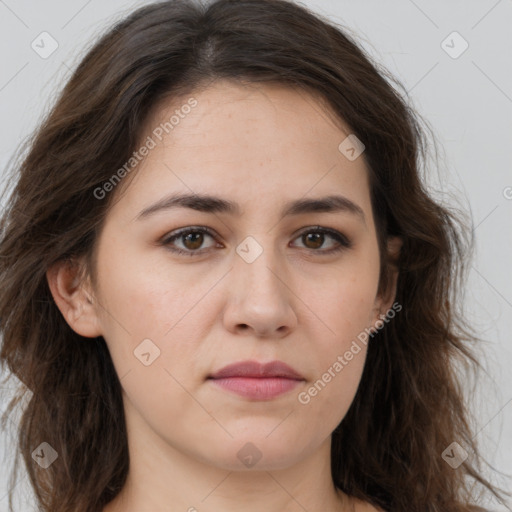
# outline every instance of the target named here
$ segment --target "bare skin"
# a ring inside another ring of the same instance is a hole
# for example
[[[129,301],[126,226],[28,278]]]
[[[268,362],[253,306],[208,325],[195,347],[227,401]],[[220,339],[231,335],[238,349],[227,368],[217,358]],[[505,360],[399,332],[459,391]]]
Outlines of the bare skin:
[[[97,284],[89,280],[77,285],[75,268],[60,263],[46,273],[52,293],[69,326],[84,337],[104,336],[121,382],[128,434],[130,469],[124,489],[102,512],[203,512],[244,510],[248,512],[376,511],[369,503],[351,498],[334,487],[330,468],[331,434],[344,417],[355,396],[365,363],[367,345],[359,343],[360,349],[317,394],[308,391],[353,345],[359,334],[376,323],[394,302],[397,273],[385,297],[378,296],[379,254],[364,156],[349,161],[337,148],[351,131],[336,125],[316,98],[278,85],[242,86],[227,82],[220,82],[193,95],[198,104],[150,151],[129,182],[107,216],[97,245]],[[303,376],[293,389],[271,399],[250,399],[219,387],[208,376],[228,364],[244,360],[283,361]],[[202,212],[183,207],[163,209],[138,219],[139,212],[171,193],[211,194],[240,204],[240,212]],[[363,215],[347,211],[302,213],[281,218],[281,210],[288,201],[323,198],[334,194],[343,196],[361,208]],[[182,235],[166,246],[158,242],[166,235],[189,226],[206,226],[213,232],[194,240]],[[148,123],[148,134],[182,104],[175,101],[161,107]],[[341,244],[329,234],[302,236],[318,226],[342,233],[353,245],[329,253]],[[144,340],[151,340],[144,350],[152,362],[146,366],[134,353]],[[259,460],[249,468],[239,451],[245,447]],[[393,238],[387,248],[395,257],[401,244]],[[238,246],[254,257],[259,246],[261,253],[252,261],[243,258]],[[170,250],[175,247],[194,255],[180,255]]]

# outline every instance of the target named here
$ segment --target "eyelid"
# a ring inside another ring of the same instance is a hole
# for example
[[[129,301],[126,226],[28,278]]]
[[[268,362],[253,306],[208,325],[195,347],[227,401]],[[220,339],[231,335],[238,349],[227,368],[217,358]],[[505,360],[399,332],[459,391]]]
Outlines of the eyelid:
[[[327,255],[353,248],[353,241],[343,233],[335,229],[316,225],[310,225],[293,234],[293,241],[304,234],[318,232],[329,236],[338,242],[338,246],[327,250],[302,248],[311,253],[317,253],[320,255]],[[196,225],[191,225],[170,232],[165,235],[159,240],[159,244],[164,246],[173,253],[191,256],[202,255],[210,251],[212,249],[200,249],[195,251],[169,247],[172,241],[179,239],[182,235],[190,233],[203,233],[208,235],[218,242],[218,235],[211,229],[206,226]]]
[[[329,235],[347,248],[351,248],[353,244],[351,240],[343,233],[335,229],[321,226],[319,225],[315,225],[306,227],[295,234],[294,239],[306,233],[314,232],[318,232],[323,233]],[[312,251],[315,252],[323,252],[321,251]]]
[[[158,242],[160,245],[169,246],[172,241],[178,239],[183,235],[192,232],[203,232],[209,235],[215,240],[218,238],[218,235],[211,229],[205,226],[195,225],[177,229],[165,234]],[[205,250],[190,251],[186,251],[178,248],[168,249],[174,252],[184,254],[188,254],[192,255],[197,254],[203,254]]]

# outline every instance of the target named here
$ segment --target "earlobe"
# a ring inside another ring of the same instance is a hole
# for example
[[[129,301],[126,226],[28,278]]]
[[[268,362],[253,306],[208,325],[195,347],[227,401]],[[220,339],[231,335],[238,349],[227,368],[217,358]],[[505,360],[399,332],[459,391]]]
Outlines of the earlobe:
[[[398,276],[399,276],[399,261],[403,244],[403,238],[396,236],[389,238],[387,243],[388,257],[388,275],[389,279],[388,281],[389,287],[388,300],[386,306],[386,312],[390,308],[396,296]]]
[[[403,239],[398,236],[393,236],[388,238],[387,245],[387,249],[388,263],[394,270],[398,270],[398,263],[401,252],[403,245]]]
[[[399,267],[398,263],[403,243],[402,237],[394,236],[388,239],[387,244],[387,268],[386,270],[388,274],[387,284],[387,288],[384,293],[378,296],[375,304],[374,313],[375,313],[374,320],[375,320],[381,317],[378,315],[386,315],[395,300],[399,273]]]
[[[49,287],[56,304],[68,324],[74,331],[83,336],[92,338],[102,335],[94,300],[91,292],[82,280],[80,274],[81,266],[75,261],[63,260],[56,263],[47,270],[46,275]]]

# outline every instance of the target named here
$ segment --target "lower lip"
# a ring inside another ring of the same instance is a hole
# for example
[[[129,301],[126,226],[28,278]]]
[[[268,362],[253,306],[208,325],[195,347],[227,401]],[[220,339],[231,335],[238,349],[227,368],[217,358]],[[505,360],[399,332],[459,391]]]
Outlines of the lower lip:
[[[222,388],[233,392],[241,396],[257,400],[267,400],[276,397],[289,391],[296,387],[301,381],[292,379],[279,377],[259,378],[237,377],[228,377],[230,378],[209,379]]]

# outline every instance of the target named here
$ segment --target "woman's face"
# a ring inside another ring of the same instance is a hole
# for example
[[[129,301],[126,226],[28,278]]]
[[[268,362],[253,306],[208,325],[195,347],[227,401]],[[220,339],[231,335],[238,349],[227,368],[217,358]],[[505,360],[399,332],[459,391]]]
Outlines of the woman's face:
[[[142,144],[150,148],[106,218],[97,246],[97,288],[93,291],[97,331],[105,338],[122,386],[129,435],[155,439],[164,452],[179,453],[225,469],[242,469],[256,464],[261,469],[282,469],[326,447],[331,433],[342,420],[354,398],[365,362],[366,348],[360,337],[391,304],[378,298],[379,254],[370,201],[368,178],[363,156],[354,159],[345,140],[351,131],[337,129],[322,106],[311,96],[275,85],[241,87],[228,82],[219,83],[180,103],[169,104],[152,118]],[[258,366],[228,371],[223,378],[209,378],[228,365],[249,361],[263,364],[280,360],[296,372],[295,379],[285,378],[277,365],[267,378],[257,378]],[[343,196],[316,210],[309,202],[329,196]],[[193,234],[185,231],[201,226],[204,230]],[[316,227],[326,230],[315,234]]]

